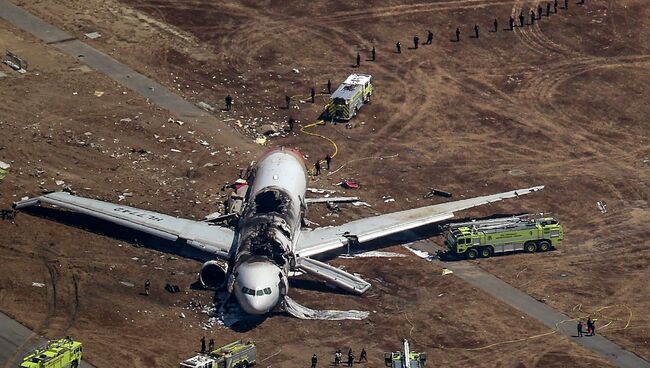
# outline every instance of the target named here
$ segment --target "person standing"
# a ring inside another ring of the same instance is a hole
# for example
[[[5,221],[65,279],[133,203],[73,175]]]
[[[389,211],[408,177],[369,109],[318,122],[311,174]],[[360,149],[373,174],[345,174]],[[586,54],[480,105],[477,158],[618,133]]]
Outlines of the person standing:
[[[524,27],[525,23],[525,18],[523,14],[523,11],[521,11],[519,17],[520,23],[520,27]]]
[[[558,10],[558,0],[554,0],[554,13],[557,14]]]
[[[376,61],[376,51],[375,46],[373,46],[371,52],[371,59],[373,62]]]
[[[288,121],[289,131],[292,132],[294,128],[295,121],[292,116],[289,116]]]
[[[205,353],[206,351],[206,349],[205,336],[202,336],[201,340],[200,338],[201,346],[201,353]]]
[[[148,296],[150,291],[151,283],[149,279],[147,279],[144,284],[145,295]]]
[[[565,0],[564,3],[564,9],[567,10],[568,10],[568,4],[569,4],[568,0]]]
[[[549,17],[550,15],[550,10],[551,6],[550,2],[547,2],[546,7],[546,16]]]
[[[331,94],[331,82],[329,78],[327,81],[327,93],[330,94]]]
[[[311,359],[311,368],[316,368],[318,359],[317,358],[316,354],[313,354],[312,358]]]
[[[509,30],[512,31],[513,31],[514,27],[514,19],[511,15],[509,18]]]
[[[352,367],[353,366],[354,356],[351,348],[350,348],[347,355],[348,359],[347,364],[348,367]]]
[[[398,54],[401,53],[401,43],[398,41],[396,44],[396,51]]]
[[[329,171],[331,166],[332,156],[329,154],[327,154],[325,158],[326,163],[327,167],[328,172]]]
[[[540,20],[542,19],[543,9],[541,5],[538,5],[537,12],[538,10],[538,19]]]
[[[458,28],[457,27],[455,32],[456,38],[456,42],[459,42],[460,40],[460,29]]]
[[[315,170],[315,174],[316,176],[320,175],[321,171],[321,167],[320,160],[317,160],[314,166]]]
[[[286,110],[290,108],[291,98],[289,95],[285,95]]]
[[[209,341],[208,346],[208,351],[211,352],[213,351],[215,346],[215,342],[213,338],[212,337]]]
[[[583,337],[583,325],[581,321],[579,319],[577,326],[577,330],[578,336],[576,337]]]
[[[427,39],[426,43],[427,45],[431,45],[433,40],[433,32],[429,30],[426,32],[428,32],[427,35]]]
[[[311,101],[311,103],[315,103],[315,89],[313,86],[310,91]]]
[[[498,30],[498,20],[495,18],[493,23],[494,27],[494,32],[496,33]]]
[[[340,349],[338,349],[335,353],[334,365],[337,366],[338,366],[341,364],[342,358],[342,354]]]
[[[475,38],[477,38],[478,40],[479,36],[479,27],[476,23],[474,27],[475,34]]]
[[[367,362],[367,351],[366,353],[365,348],[362,348],[362,350],[360,354],[359,362],[360,364],[362,360],[363,361]]]
[[[536,16],[534,10],[531,10],[531,25],[534,25],[536,18]]]
[[[419,41],[419,37],[416,35],[415,34],[413,39],[414,45],[414,49],[418,49]]]
[[[232,108],[233,99],[231,95],[228,94],[225,98],[226,108],[227,111],[230,111]]]
[[[360,54],[361,53],[357,52],[356,61],[356,67],[360,67],[361,63],[361,59]]]

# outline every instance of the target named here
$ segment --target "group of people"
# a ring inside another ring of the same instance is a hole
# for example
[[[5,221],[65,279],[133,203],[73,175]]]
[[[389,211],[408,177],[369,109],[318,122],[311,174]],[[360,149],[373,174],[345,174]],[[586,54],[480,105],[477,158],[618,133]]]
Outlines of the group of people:
[[[587,325],[587,335],[585,336],[594,336],[595,334],[595,320],[593,320],[589,317],[586,323]],[[583,337],[584,335],[583,331],[584,327],[582,320],[578,320],[577,329],[577,337]]]
[[[339,348],[334,355],[334,366],[339,366],[343,364],[343,356],[342,352]],[[347,367],[352,367],[354,363],[354,353],[350,347],[347,354],[347,359],[346,361]],[[367,362],[367,354],[364,347],[360,354],[359,358],[358,363]],[[318,359],[316,355],[317,354],[313,354],[311,361],[311,368],[317,368]]]
[[[200,352],[202,353],[211,352],[214,350],[215,346],[215,342],[213,338],[212,338],[209,340],[207,350],[206,349],[206,341],[205,336],[202,336],[200,340],[201,345],[201,349]]]
[[[320,175],[322,167],[321,166],[321,161],[319,158],[314,165],[314,173],[316,176]],[[326,169],[329,171],[331,167],[332,156],[329,154],[327,154],[324,160],[326,164]]]

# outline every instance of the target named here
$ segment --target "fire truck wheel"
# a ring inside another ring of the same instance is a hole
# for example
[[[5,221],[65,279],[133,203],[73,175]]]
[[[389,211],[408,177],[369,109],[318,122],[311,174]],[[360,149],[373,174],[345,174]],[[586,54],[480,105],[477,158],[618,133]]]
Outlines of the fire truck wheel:
[[[477,258],[478,256],[478,251],[474,248],[472,248],[468,250],[466,254],[467,258],[468,259],[472,260]]]
[[[541,252],[545,252],[549,250],[550,250],[550,243],[547,241],[541,241],[538,246],[538,251]]]
[[[480,249],[480,256],[483,258],[487,258],[491,257],[493,253],[493,249],[489,246],[487,246]]]
[[[533,242],[527,242],[526,244],[525,242],[524,248],[525,252],[530,253],[532,253],[536,251],[536,244]]]

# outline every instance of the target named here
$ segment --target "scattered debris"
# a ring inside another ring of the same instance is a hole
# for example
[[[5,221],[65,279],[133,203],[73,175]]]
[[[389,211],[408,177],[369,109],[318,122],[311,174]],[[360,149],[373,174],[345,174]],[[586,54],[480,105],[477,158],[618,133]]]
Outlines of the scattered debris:
[[[359,201],[359,197],[324,197],[320,198],[305,198],[305,203],[332,203],[339,202],[337,203],[348,202],[357,202]]]
[[[601,213],[607,213],[607,204],[603,201],[597,201],[597,206]]]
[[[169,150],[172,152],[179,153],[180,153],[183,151],[176,149],[173,148]]]
[[[187,317],[185,315],[182,311],[180,314],[180,318],[184,318],[183,319]]]
[[[259,137],[255,139],[255,143],[262,145],[265,145],[267,141],[267,138],[265,137]]]
[[[362,201],[359,201],[351,203],[355,206],[361,206],[372,207],[369,203]]]
[[[444,191],[437,189],[432,189],[429,193],[424,196],[424,198],[430,198],[434,196],[438,196],[450,198],[452,195],[450,192]]]
[[[101,37],[101,33],[94,31],[96,32],[90,32],[85,34],[85,38],[86,37],[90,39],[96,39]]]
[[[527,172],[521,169],[512,169],[508,171],[509,175],[514,176],[522,176],[527,174]]]
[[[339,207],[339,206],[334,203],[330,202],[326,202],[326,205],[329,210],[335,213],[339,213],[341,211]]]
[[[103,96],[105,92],[101,91],[96,91],[95,90],[94,95],[98,97],[102,97]]]
[[[383,199],[385,203],[394,202],[395,202],[395,199],[390,196],[382,196],[382,200]]]
[[[8,171],[10,167],[10,165],[4,162],[0,161],[0,182],[5,178],[8,173]]]
[[[133,283],[128,282],[124,281],[120,281],[120,284],[125,285],[123,286],[131,287],[131,288],[135,286]]]
[[[332,194],[337,192],[334,190],[323,189],[311,188],[307,188],[307,191],[314,193],[321,194],[328,193]]]
[[[368,251],[366,252],[359,253],[348,255],[340,255],[339,258],[343,258],[347,259],[352,258],[399,258],[406,257],[406,255],[400,253],[381,251]]]
[[[66,183],[62,180],[55,180],[55,184],[58,186],[62,186]]]
[[[453,274],[453,271],[449,269],[445,268],[443,268],[442,271],[441,275],[444,276],[449,274]]]
[[[647,158],[642,161],[644,164],[650,165],[650,158]]]
[[[28,64],[25,60],[18,57],[18,56],[7,50],[5,58],[2,62],[20,73],[26,73],[27,68]]]
[[[407,249],[419,257],[424,259],[430,262],[435,258],[434,256],[427,252],[412,248],[412,247],[407,244],[406,244],[402,246]]]
[[[0,219],[5,220],[11,220],[15,219],[16,213],[16,211],[12,209],[3,209],[1,210],[0,211]]]
[[[173,284],[167,283],[165,287],[165,290],[171,293],[177,293],[181,291],[179,286]]]
[[[168,121],[168,123],[174,123],[179,125],[180,126],[184,125],[186,123],[184,122],[183,121],[171,118],[169,118]]]
[[[338,184],[347,189],[358,189],[360,188],[360,184],[357,182],[353,180],[344,180]]]
[[[299,74],[300,73],[299,69],[295,68],[292,69],[292,70],[295,74]]]
[[[204,110],[212,113],[216,111],[216,109],[212,106],[204,102],[200,102],[196,105],[199,107]]]
[[[32,282],[32,286],[34,287],[38,287],[41,288],[45,287],[45,284],[44,283]]]

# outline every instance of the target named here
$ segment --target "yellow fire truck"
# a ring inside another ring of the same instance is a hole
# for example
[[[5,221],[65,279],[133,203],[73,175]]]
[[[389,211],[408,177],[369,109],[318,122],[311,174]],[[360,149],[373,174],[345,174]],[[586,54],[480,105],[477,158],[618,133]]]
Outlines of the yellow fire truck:
[[[25,357],[19,368],[65,368],[69,367],[74,368],[78,367],[81,361],[83,352],[82,342],[72,340],[69,336],[67,338],[48,342],[45,346],[35,350],[33,353]]]
[[[371,75],[361,74],[351,74],[331,95],[330,100],[326,106],[325,117],[329,120],[349,120],[356,115],[361,106],[370,102],[370,98],[374,91]]]

